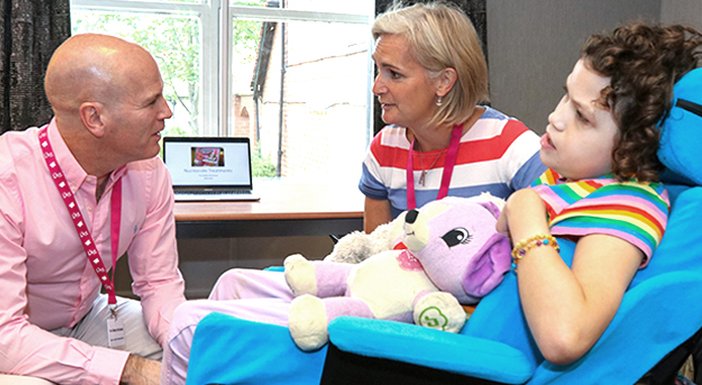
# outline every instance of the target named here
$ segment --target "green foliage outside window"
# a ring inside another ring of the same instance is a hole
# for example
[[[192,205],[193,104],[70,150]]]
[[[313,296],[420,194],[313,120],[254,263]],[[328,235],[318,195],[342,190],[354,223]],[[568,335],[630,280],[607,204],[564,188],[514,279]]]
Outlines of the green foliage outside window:
[[[192,135],[198,132],[200,104],[200,22],[197,17],[183,16],[140,15],[133,13],[86,11],[73,16],[73,33],[92,32],[113,34],[139,44],[151,52],[160,67],[164,83],[164,96],[174,111],[176,108],[184,110],[183,119],[178,119],[178,123],[174,125],[172,120],[167,124],[166,135],[175,136],[184,134]]]
[[[260,152],[257,148],[252,151],[252,173],[254,177],[274,177],[277,175],[276,171],[276,167],[274,163],[269,159],[264,159]]]

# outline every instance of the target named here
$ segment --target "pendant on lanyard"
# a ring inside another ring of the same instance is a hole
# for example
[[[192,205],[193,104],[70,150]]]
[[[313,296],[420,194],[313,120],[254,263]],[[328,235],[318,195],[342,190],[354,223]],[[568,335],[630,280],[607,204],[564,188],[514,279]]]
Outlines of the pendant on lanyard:
[[[86,255],[108,296],[108,303],[110,314],[108,321],[108,342],[110,347],[116,347],[123,346],[125,342],[123,325],[117,318],[116,305],[117,305],[115,288],[113,284],[118,250],[121,215],[121,179],[117,180],[113,187],[111,199],[111,235],[112,279],[107,275],[107,271],[93,238],[88,229],[74,195],[56,158],[50,143],[46,126],[40,130],[38,138],[43,155],[54,183],[69,213]]]
[[[451,137],[444,165],[443,170],[440,188],[437,196],[437,200],[447,196],[454,167],[456,163],[459,148],[463,125],[456,125],[452,130]],[[407,199],[407,210],[411,210],[416,208],[416,199],[414,181],[414,150],[415,140],[413,137],[408,154],[408,159],[406,169]]]

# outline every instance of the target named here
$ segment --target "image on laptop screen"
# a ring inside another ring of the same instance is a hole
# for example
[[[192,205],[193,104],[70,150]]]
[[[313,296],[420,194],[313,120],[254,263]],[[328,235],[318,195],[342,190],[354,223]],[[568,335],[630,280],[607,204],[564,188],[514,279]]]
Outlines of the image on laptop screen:
[[[163,155],[164,161],[171,175],[176,201],[221,200],[259,200],[258,195],[253,193],[250,143],[248,138],[210,137],[163,137]]]

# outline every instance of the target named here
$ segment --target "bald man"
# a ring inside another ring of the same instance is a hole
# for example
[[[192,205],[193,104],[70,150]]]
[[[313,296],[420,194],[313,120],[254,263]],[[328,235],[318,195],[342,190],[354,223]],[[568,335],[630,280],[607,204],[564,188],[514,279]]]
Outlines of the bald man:
[[[47,68],[45,89],[55,116],[46,126],[0,135],[0,317],[0,373],[39,377],[61,384],[159,384],[161,347],[165,342],[173,309],[184,300],[184,283],[178,270],[172,190],[168,173],[158,157],[160,133],[172,113],[162,94],[163,84],[156,62],[147,51],[136,45],[114,37],[92,34],[70,37],[54,53]],[[117,258],[127,254],[133,290],[141,302],[114,296],[114,266]]]

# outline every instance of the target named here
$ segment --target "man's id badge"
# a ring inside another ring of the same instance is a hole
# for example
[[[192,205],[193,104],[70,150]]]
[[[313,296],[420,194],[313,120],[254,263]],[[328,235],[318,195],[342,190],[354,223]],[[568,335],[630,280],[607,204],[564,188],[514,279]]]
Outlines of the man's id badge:
[[[125,332],[123,324],[115,317],[108,317],[107,324],[107,328],[108,346],[111,348],[119,348],[125,346],[126,343],[125,338]]]

